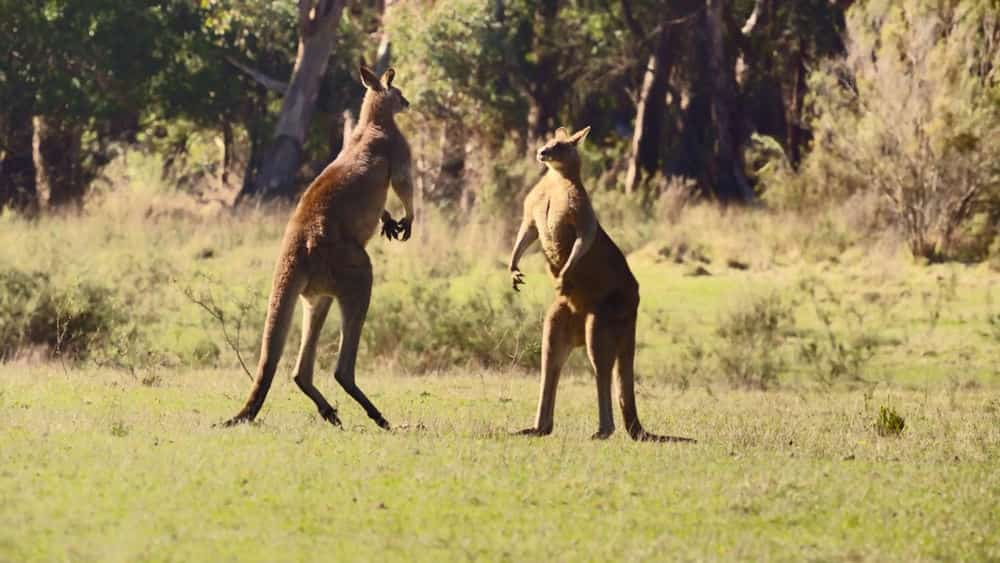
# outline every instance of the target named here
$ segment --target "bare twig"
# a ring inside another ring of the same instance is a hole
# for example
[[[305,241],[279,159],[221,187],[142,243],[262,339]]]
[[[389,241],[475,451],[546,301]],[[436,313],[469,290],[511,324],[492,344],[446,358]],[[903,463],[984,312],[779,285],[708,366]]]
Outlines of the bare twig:
[[[250,306],[249,301],[237,304],[240,313],[234,322],[234,335],[230,334],[228,321],[225,311],[218,306],[213,295],[208,291],[196,296],[194,289],[190,287],[185,287],[181,289],[184,296],[207,312],[220,326],[225,342],[234,352],[244,372],[252,382],[253,376],[243,359],[240,347],[240,340],[243,321]]]

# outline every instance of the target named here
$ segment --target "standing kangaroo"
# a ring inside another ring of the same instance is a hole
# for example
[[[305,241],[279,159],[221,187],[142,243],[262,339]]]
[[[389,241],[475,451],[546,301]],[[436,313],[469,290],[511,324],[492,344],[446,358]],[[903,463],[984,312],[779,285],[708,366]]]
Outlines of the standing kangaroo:
[[[297,299],[301,299],[304,307],[302,339],[294,377],[296,384],[316,405],[322,417],[337,427],[341,424],[337,411],[312,383],[317,339],[335,297],[342,313],[342,330],[335,379],[378,426],[387,429],[391,426],[355,383],[355,364],[361,332],[369,305],[372,287],[372,265],[365,248],[381,219],[383,236],[405,240],[409,239],[413,217],[410,147],[395,122],[394,116],[408,107],[409,103],[398,89],[392,86],[394,69],[387,70],[382,83],[372,70],[361,65],[360,76],[366,90],[358,121],[347,148],[316,178],[303,194],[285,230],[274,274],[255,382],[245,407],[224,426],[252,421],[260,411],[272,382],[285,342]],[[384,208],[390,183],[405,207],[405,216],[397,223]]]
[[[563,128],[557,130],[555,138],[537,151],[537,158],[546,165],[548,171],[525,198],[523,218],[509,264],[514,291],[525,281],[518,266],[521,256],[534,241],[539,240],[557,291],[556,299],[548,309],[543,326],[540,400],[534,425],[518,434],[540,436],[552,433],[555,396],[560,372],[572,349],[585,344],[597,378],[599,426],[592,438],[605,440],[615,432],[611,396],[612,368],[618,380],[618,398],[628,433],[635,440],[665,442],[694,442],[689,438],[655,435],[643,429],[636,410],[633,369],[637,313],[639,299],[638,284],[621,252],[599,224],[581,180],[577,145],[590,132],[589,126],[571,135]]]

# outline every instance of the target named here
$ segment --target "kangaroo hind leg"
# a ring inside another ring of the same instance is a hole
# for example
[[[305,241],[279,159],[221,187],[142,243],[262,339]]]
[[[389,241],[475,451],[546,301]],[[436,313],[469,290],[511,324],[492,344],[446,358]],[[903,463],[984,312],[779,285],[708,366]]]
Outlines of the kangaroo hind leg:
[[[314,370],[318,338],[332,303],[332,297],[326,296],[321,296],[309,298],[302,296],[303,306],[302,340],[295,371],[294,380],[298,386],[315,404],[322,418],[335,426],[341,425],[336,408],[332,407],[326,399],[313,383]]]
[[[557,301],[548,310],[543,326],[541,374],[539,400],[534,426],[520,431],[520,435],[541,436],[550,434],[554,426],[554,412],[557,386],[561,371],[574,345],[574,331],[577,320],[567,304]]]
[[[588,356],[596,374],[599,424],[597,432],[591,438],[596,439],[605,439],[611,436],[615,429],[613,417],[611,392],[612,372],[616,359],[618,346],[620,338],[621,327],[615,324],[613,315],[600,309],[587,318],[585,335]]]
[[[388,430],[391,426],[355,382],[356,360],[359,347],[361,334],[370,302],[373,278],[371,264],[367,254],[361,247],[352,249],[352,259],[344,266],[338,269],[335,276],[336,296],[341,311],[342,325],[340,347],[335,373],[335,379],[348,394],[363,407],[366,413],[379,427]]]

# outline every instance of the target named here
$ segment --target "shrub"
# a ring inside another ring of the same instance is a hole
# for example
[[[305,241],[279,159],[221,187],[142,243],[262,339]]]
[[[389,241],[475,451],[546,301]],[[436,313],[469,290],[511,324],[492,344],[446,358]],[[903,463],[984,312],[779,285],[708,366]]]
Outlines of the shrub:
[[[778,385],[779,376],[787,364],[782,349],[786,334],[792,325],[792,309],[775,293],[752,301],[749,305],[734,310],[721,321],[716,333],[721,340],[714,350],[720,368],[731,384],[738,387],[764,389]]]
[[[758,138],[758,153],[766,155],[758,174],[766,188],[765,199],[788,207],[847,200],[854,192],[871,191],[884,198],[894,224],[902,231],[914,256],[936,260],[954,255],[957,236],[974,214],[996,205],[1000,191],[1000,144],[992,141],[1000,136],[1000,107],[996,103],[1000,44],[994,40],[997,27],[985,2],[970,0],[941,4],[934,8],[919,0],[857,4],[849,13],[847,57],[830,63],[811,75],[809,100],[815,148],[795,176],[777,146]]]
[[[872,426],[878,435],[884,437],[901,435],[905,427],[905,419],[901,416],[892,408],[882,405],[879,410],[879,414]]]
[[[0,358],[9,359],[23,349],[42,348],[49,354],[77,359],[87,358],[94,351],[108,345],[117,329],[127,321],[123,312],[115,307],[112,290],[89,282],[78,282],[66,287],[55,285],[48,274],[40,272],[27,272],[11,269],[0,272]]]
[[[486,367],[517,366],[534,369],[540,365],[541,311],[530,311],[512,291],[503,292],[497,304],[486,289],[479,289],[464,297],[456,297],[445,282],[428,281],[410,286],[408,293],[379,296],[373,303],[362,335],[367,353],[376,356],[400,359],[411,369],[418,372],[439,369],[462,363]]]
[[[814,334],[802,336],[799,344],[798,357],[811,368],[811,374],[820,382],[827,385],[846,380],[854,382],[863,381],[864,370],[875,355],[878,342],[865,328],[865,316],[860,308],[846,302],[827,285],[814,279],[804,279],[799,284],[799,289],[806,294],[820,324],[820,330]],[[838,321],[844,325],[838,329],[835,325]]]

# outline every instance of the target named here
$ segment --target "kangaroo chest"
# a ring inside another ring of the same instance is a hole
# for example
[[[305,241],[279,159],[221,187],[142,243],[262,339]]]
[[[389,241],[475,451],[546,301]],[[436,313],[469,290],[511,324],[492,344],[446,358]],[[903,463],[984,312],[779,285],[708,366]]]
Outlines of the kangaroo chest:
[[[570,193],[562,191],[547,196],[536,209],[534,218],[539,234],[539,240],[542,250],[551,269],[557,271],[561,269],[568,258],[576,238],[576,220],[572,197]]]

